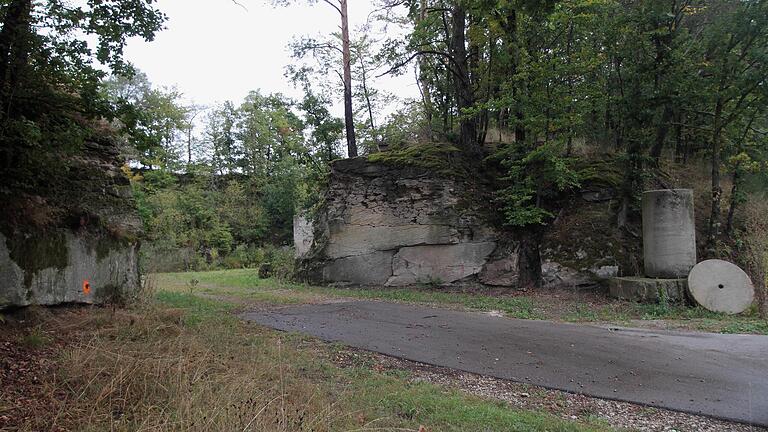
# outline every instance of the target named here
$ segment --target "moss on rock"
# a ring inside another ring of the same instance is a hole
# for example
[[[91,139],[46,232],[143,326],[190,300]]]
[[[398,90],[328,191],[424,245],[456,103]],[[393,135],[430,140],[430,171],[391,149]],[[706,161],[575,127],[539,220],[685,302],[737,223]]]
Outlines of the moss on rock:
[[[68,253],[67,240],[65,234],[57,229],[30,234],[18,234],[10,236],[6,239],[10,257],[24,272],[24,282],[26,287],[30,288],[34,275],[38,272],[47,268],[64,269],[68,264]]]
[[[456,163],[461,154],[461,150],[451,144],[445,143],[426,143],[394,149],[384,152],[375,153],[368,156],[368,161],[374,163],[379,163],[392,166],[407,167],[417,167],[426,169],[438,174],[452,176],[467,175],[461,168],[461,164]]]

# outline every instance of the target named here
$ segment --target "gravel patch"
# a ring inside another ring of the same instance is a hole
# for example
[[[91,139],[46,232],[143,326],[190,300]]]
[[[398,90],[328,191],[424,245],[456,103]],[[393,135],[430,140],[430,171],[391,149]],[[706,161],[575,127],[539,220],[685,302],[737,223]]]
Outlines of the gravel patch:
[[[410,372],[410,381],[415,382],[426,382],[446,387],[454,388],[476,396],[506,401],[511,407],[528,410],[544,411],[564,419],[575,421],[583,421],[602,422],[612,427],[644,432],[768,432],[766,428],[730,422],[703,416],[684,413],[629,403],[602,399],[529,385],[395,358],[376,353],[350,348],[344,348],[333,352],[331,360],[341,367],[362,366],[381,372],[392,370],[404,370]]]

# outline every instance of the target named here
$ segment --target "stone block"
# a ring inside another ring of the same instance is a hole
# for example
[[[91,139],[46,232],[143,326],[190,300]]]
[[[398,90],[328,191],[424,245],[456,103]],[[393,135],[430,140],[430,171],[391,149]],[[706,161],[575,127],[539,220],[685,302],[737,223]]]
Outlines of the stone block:
[[[485,242],[481,243],[464,243],[453,245],[432,245],[401,248],[393,258],[392,265],[392,277],[386,282],[386,286],[399,286],[423,283],[451,283],[479,273],[496,246],[495,242]]]
[[[579,271],[552,261],[547,260],[542,263],[542,279],[546,288],[573,288],[597,285],[597,279],[592,273],[584,271]]]
[[[0,308],[7,306],[52,305],[67,303],[100,303],[116,297],[129,295],[139,289],[138,247],[135,242],[119,242],[106,236],[87,234],[80,235],[67,230],[52,230],[45,235],[8,239],[0,233]]]
[[[337,258],[367,254],[377,251],[392,250],[400,247],[427,244],[445,244],[458,243],[460,236],[456,228],[446,225],[421,225],[417,224],[393,226],[385,225],[331,225],[330,230],[330,236],[326,251],[329,258]]]
[[[394,251],[380,251],[367,254],[345,257],[333,260],[326,264],[322,269],[322,277],[325,282],[338,282],[349,283],[359,285],[383,285],[392,275],[392,264]]]
[[[519,277],[518,256],[515,250],[513,253],[501,259],[490,261],[485,265],[479,275],[480,281],[484,284],[494,286],[516,286]]]
[[[309,253],[314,241],[314,237],[313,226],[310,220],[305,215],[301,214],[294,217],[293,226],[293,231],[295,251],[295,257],[300,258],[305,256]]]
[[[684,302],[687,288],[687,279],[658,279],[639,277],[617,277],[608,279],[609,294],[613,297],[625,300],[636,301],[646,303],[658,303],[665,299],[669,302]]]

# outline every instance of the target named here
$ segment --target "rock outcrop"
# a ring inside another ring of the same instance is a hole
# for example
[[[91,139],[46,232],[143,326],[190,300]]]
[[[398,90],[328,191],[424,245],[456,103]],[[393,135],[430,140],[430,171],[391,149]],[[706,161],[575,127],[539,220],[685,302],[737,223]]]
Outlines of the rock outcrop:
[[[11,306],[50,305],[65,303],[98,303],[117,300],[133,294],[139,287],[138,248],[142,225],[133,199],[129,181],[121,169],[123,161],[119,154],[117,142],[108,138],[87,141],[84,151],[71,155],[61,155],[61,173],[55,178],[47,178],[33,189],[11,188],[0,191],[4,207],[0,213],[0,309]]]
[[[395,167],[369,162],[362,158],[338,161],[333,164],[329,187],[323,206],[307,220],[305,216],[298,217],[295,224],[295,240],[301,276],[314,282],[398,286],[426,283],[443,284],[475,278],[496,261],[491,257],[499,245],[498,235],[483,220],[478,211],[469,206],[464,198],[469,192],[461,182],[446,176],[436,176],[424,169],[409,167]],[[502,278],[514,280],[514,269],[496,265],[493,270],[485,271],[489,279]]]
[[[475,184],[462,178],[418,167],[372,162],[363,157],[333,162],[325,201],[311,213],[297,217],[293,223],[299,278],[315,283],[398,286],[418,284],[445,284],[470,282],[493,286],[515,287],[518,279],[518,243],[502,230],[496,228],[485,193],[473,189]],[[542,244],[542,273],[545,286],[577,287],[594,286],[603,279],[623,274],[634,274],[633,254],[636,249],[623,246],[630,243],[612,225],[615,217],[611,211],[614,201],[612,188],[592,186],[566,204],[560,215],[547,229]]]

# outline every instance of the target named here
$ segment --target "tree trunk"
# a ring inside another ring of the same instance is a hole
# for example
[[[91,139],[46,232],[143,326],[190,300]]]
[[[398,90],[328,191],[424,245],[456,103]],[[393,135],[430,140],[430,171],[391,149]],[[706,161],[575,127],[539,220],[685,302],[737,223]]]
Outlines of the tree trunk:
[[[371,135],[373,140],[377,147],[379,147],[379,142],[378,137],[376,131],[371,99],[370,98],[370,94],[367,85],[367,72],[365,64],[364,59],[359,56],[358,57],[361,63],[361,82],[362,86],[367,109],[369,117],[369,123],[371,130]]]
[[[530,227],[526,230],[521,232],[518,250],[518,267],[519,271],[518,282],[518,287],[522,289],[539,288],[543,285],[541,266],[540,246],[542,238],[542,230],[538,227]]]
[[[433,114],[434,109],[431,97],[431,90],[427,76],[428,64],[426,56],[422,55],[419,59],[418,65],[419,73],[419,80],[424,108],[425,115],[428,141],[433,141],[433,132],[432,128]],[[421,0],[420,5],[420,11],[417,25],[425,19],[428,5],[427,0]]]
[[[732,182],[733,182],[731,190],[730,203],[727,219],[726,226],[726,232],[729,237],[731,237],[733,232],[735,212],[738,205],[738,196],[740,192],[739,188],[741,180],[741,170],[738,163],[734,170],[732,178]]]
[[[679,111],[675,116],[675,123],[676,121],[675,130],[675,163],[683,163],[684,145],[682,123],[682,119]]]
[[[669,129],[669,123],[672,118],[673,112],[670,103],[665,103],[661,119],[657,129],[655,142],[649,154],[658,168],[663,149]]]
[[[474,116],[465,116],[465,111],[473,106],[474,100],[469,73],[466,48],[466,11],[460,3],[452,8],[452,22],[451,51],[454,61],[453,65],[454,73],[454,91],[456,95],[460,129],[459,142],[460,146],[470,154],[478,153],[476,120]]]
[[[740,189],[743,176],[743,173],[741,169],[741,163],[737,163],[733,170],[732,183],[730,202],[726,225],[726,232],[729,238],[732,238],[734,226],[734,220],[736,209],[739,203],[739,194],[741,193],[741,189]],[[745,128],[737,147],[737,154],[741,153],[753,124],[758,114],[759,110],[755,110]]]
[[[504,31],[506,35],[506,48],[509,64],[509,76],[513,77],[516,75],[520,59],[517,34],[517,15],[515,9],[510,9],[507,15],[504,27]],[[515,82],[513,83],[512,90],[513,101],[516,106],[514,108],[515,125],[514,132],[515,142],[520,143],[524,142],[526,138],[526,132],[523,123],[524,115],[519,105],[519,100],[520,90]]]
[[[566,49],[566,66],[567,64],[569,74],[567,80],[569,100],[566,110],[566,114],[569,119],[567,130],[566,156],[571,156],[573,149],[573,126],[570,119],[572,118],[574,94],[574,87],[571,67],[572,59],[573,32],[574,28],[573,22],[571,19],[569,22]]]
[[[358,156],[358,152],[355,135],[352,101],[351,68],[350,43],[347,4],[347,0],[340,0],[340,7],[342,27],[342,51],[343,71],[344,93],[346,138],[348,150],[348,156],[351,158]]]

